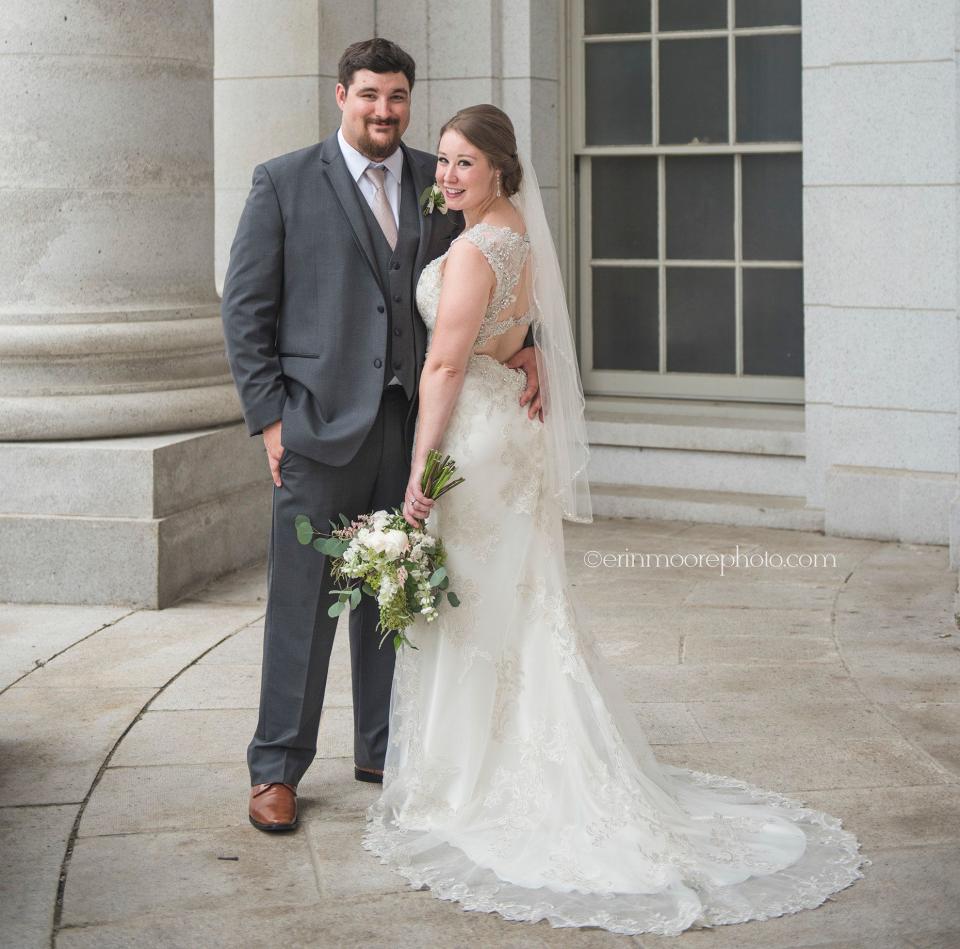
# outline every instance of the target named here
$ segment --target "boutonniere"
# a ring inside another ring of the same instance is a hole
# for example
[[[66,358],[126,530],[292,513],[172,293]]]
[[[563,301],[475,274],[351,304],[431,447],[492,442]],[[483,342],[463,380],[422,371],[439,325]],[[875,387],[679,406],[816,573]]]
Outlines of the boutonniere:
[[[434,183],[424,189],[420,197],[420,204],[424,216],[431,214],[435,209],[439,209],[441,213],[445,215],[448,211],[443,193],[439,187]]]

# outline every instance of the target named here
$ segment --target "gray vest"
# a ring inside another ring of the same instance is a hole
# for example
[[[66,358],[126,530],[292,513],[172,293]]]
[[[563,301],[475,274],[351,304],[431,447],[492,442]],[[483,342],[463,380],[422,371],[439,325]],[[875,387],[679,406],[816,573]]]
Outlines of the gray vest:
[[[397,245],[392,251],[365,197],[360,194],[360,201],[376,253],[380,284],[384,294],[386,306],[387,336],[383,383],[385,388],[395,374],[409,399],[414,397],[417,375],[414,324],[416,318],[413,279],[413,271],[420,239],[419,209],[411,172],[405,163],[401,179],[401,197]]]

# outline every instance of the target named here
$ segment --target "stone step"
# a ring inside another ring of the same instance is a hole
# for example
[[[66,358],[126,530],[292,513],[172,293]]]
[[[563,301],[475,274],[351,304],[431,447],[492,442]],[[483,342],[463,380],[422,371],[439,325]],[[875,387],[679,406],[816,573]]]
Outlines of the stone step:
[[[807,508],[804,498],[798,496],[615,484],[591,484],[594,513],[599,516],[678,520],[740,526],[769,527],[813,531],[823,531],[824,513],[821,509]]]
[[[804,418],[803,406],[676,400],[639,399],[620,397],[591,397],[587,400],[586,415],[589,440],[596,445],[711,451],[804,458],[805,453]]]
[[[727,492],[748,490],[753,493],[799,496],[805,493],[805,458],[767,454],[754,454],[720,451],[660,448],[645,448],[591,444],[591,454],[588,472],[592,484],[623,484]]]
[[[713,492],[741,492],[748,486],[751,493],[781,496],[805,495],[805,456],[803,407],[790,405],[608,397],[591,397],[587,403],[586,419],[591,446],[590,479],[595,485],[627,485]]]

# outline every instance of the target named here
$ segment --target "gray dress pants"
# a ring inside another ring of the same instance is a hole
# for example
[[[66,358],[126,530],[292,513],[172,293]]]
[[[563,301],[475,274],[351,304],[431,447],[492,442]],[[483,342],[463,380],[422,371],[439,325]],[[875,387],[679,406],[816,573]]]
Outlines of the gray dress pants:
[[[285,782],[296,786],[316,755],[318,730],[337,619],[328,616],[327,609],[336,598],[327,592],[334,588],[326,556],[297,542],[293,519],[304,512],[316,528],[327,533],[330,520],[337,521],[341,512],[351,518],[368,511],[401,506],[409,474],[411,452],[404,435],[410,404],[401,387],[391,385],[384,392],[377,418],[354,459],[343,467],[328,466],[285,449],[280,464],[282,487],[274,487],[272,524],[268,561],[268,592],[263,651],[259,722],[246,754],[252,783]],[[394,649],[390,638],[379,648],[377,603],[366,595],[349,617],[354,715],[354,764],[360,768],[382,770],[386,753],[390,695],[394,666]]]

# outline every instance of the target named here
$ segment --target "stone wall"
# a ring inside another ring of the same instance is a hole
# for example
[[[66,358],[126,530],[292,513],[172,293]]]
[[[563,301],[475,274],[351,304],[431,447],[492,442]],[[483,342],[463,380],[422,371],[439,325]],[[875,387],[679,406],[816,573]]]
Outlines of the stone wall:
[[[956,1],[934,0],[930,3],[806,0],[803,17],[804,229],[808,504],[825,508],[826,533],[928,543],[947,543],[950,504],[958,490],[958,292]]]

